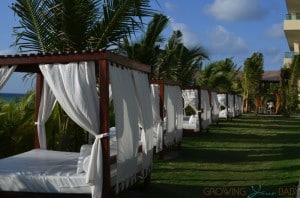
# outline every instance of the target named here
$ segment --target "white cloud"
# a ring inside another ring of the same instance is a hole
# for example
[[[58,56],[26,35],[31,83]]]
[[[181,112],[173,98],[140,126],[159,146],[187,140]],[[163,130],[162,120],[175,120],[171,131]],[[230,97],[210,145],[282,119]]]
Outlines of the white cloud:
[[[268,38],[280,38],[284,37],[283,27],[283,23],[276,23],[278,24],[273,24],[272,26],[267,29],[264,35]]]
[[[259,20],[267,14],[268,9],[263,8],[261,4],[261,0],[213,0],[215,1],[211,4],[207,5],[205,8],[205,13],[210,15],[219,20],[234,22],[249,20]]]
[[[173,4],[169,2],[165,2],[164,7],[165,5],[165,7],[168,11],[172,12],[177,10],[177,7]]]
[[[199,43],[199,39],[196,33],[192,32],[186,24],[182,23],[178,23],[171,19],[171,26],[172,30],[180,30],[182,32],[183,36],[183,43],[188,47],[194,46],[198,44]]]
[[[216,54],[234,55],[243,53],[248,52],[248,48],[247,45],[244,40],[240,37],[233,34],[228,31],[223,27],[219,25],[207,34],[210,42],[209,44],[211,48],[211,53]]]

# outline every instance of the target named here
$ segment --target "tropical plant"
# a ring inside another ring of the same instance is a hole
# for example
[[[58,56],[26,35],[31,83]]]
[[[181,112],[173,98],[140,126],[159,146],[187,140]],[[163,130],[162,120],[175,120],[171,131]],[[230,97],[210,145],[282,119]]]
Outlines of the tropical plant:
[[[142,25],[141,17],[152,16],[154,11],[151,9],[149,0],[94,0],[17,0],[12,6],[13,10],[20,19],[20,26],[14,28],[14,32],[16,36],[16,40],[15,44],[21,52],[33,51],[34,52],[48,52],[67,51],[93,49],[107,49],[117,44],[120,40],[129,36],[139,30]]]
[[[299,55],[295,55],[291,64],[290,67],[285,67],[281,69],[281,89],[283,113],[284,116],[290,116],[293,110],[294,111],[298,109],[299,100],[298,95],[299,90],[298,86],[298,82],[300,78],[300,57]]]
[[[251,57],[246,59],[244,62],[244,67],[242,77],[242,85],[244,93],[243,94],[243,104],[244,109],[243,110],[244,112],[248,112],[250,110],[249,105],[249,101],[254,101],[255,97],[256,94],[259,93],[260,83],[262,78],[263,72],[264,74],[263,65],[264,63],[263,54],[262,54],[258,52],[254,52]]]
[[[222,60],[214,62],[209,64],[200,72],[200,76],[197,80],[197,84],[204,87],[220,92],[233,92],[237,93],[241,92],[239,85],[239,81],[237,80],[237,76],[240,69],[241,68],[237,68],[237,66],[232,60],[232,58],[227,58],[224,60]]]
[[[170,79],[181,83],[184,85],[190,85],[195,83],[196,74],[201,68],[203,60],[208,59],[208,55],[206,51],[202,47],[198,46],[189,48],[184,45],[182,41],[182,33],[179,31],[174,31],[161,53],[160,53],[154,66],[153,77],[163,79]]]
[[[121,53],[126,55],[127,57],[152,66],[152,67],[155,65],[157,57],[161,51],[160,46],[164,39],[161,34],[166,27],[169,22],[169,19],[165,16],[161,14],[154,14],[153,18],[152,19],[149,23],[147,27],[146,31],[143,35],[142,33],[141,39],[134,42],[130,42],[129,39],[125,38],[123,43],[119,45],[120,51]]]
[[[6,157],[15,154],[28,150],[32,148],[34,143],[34,110],[35,94],[32,92],[28,92],[25,96],[20,98],[16,100],[10,101],[11,102],[0,101],[0,142],[1,146],[0,151],[0,158]]]

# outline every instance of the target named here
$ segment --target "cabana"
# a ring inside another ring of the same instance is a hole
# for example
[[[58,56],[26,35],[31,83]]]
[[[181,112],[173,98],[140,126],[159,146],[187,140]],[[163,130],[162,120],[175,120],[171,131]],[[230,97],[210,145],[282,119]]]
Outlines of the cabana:
[[[232,120],[236,115],[235,106],[235,96],[236,95],[224,92],[222,93],[218,93],[217,95],[220,106],[219,113],[219,119],[223,119],[230,120],[228,119]]]
[[[182,90],[182,96],[184,103],[184,107],[183,126],[183,134],[192,134],[195,132],[200,132],[201,126],[201,119],[199,119],[201,116],[201,103],[198,102],[201,101],[201,94],[198,94],[200,89],[201,88],[195,87],[183,87]],[[187,115],[186,110],[188,107],[192,108],[192,109],[195,113],[191,115]]]
[[[21,154],[0,160],[0,197],[16,196],[17,192],[22,192],[26,195],[31,194],[46,195],[50,192],[52,197],[61,194],[90,194],[94,197],[108,197],[127,188],[136,182],[138,178],[142,178],[145,182],[149,182],[152,168],[153,130],[153,118],[151,108],[151,95],[148,77],[150,67],[130,60],[124,57],[108,52],[92,51],[76,53],[78,52],[67,53],[15,55],[0,56],[0,62],[1,88],[12,72],[25,72],[36,73],[36,118],[35,149]],[[93,145],[83,145],[79,153],[54,151],[47,150],[45,124],[56,100],[72,120],[94,137]],[[109,87],[110,83],[115,113],[115,133],[110,133],[109,118]],[[100,98],[97,94],[97,84],[99,86]]]
[[[219,93],[217,94],[219,105],[220,103],[219,110],[219,119],[225,119],[227,120],[229,118],[228,113],[228,94],[226,93]]]
[[[154,104],[153,107],[153,112],[159,112],[159,116],[154,114],[154,123],[156,123],[156,129],[154,132],[154,144],[156,148],[156,153],[159,153],[161,159],[164,158],[164,154],[166,149],[175,147],[176,149],[180,148],[182,139],[182,132],[183,110],[183,105],[181,88],[177,83],[169,81],[163,80],[151,80],[152,99]]]
[[[208,89],[204,89],[199,87],[190,87],[188,88],[183,88],[183,92],[182,96],[184,100],[184,108],[188,107],[186,106],[191,106],[196,113],[195,115],[185,116],[187,115],[184,116],[183,123],[183,128],[185,133],[196,132],[198,132],[206,130],[208,131],[209,126],[212,122],[212,113],[210,97]]]

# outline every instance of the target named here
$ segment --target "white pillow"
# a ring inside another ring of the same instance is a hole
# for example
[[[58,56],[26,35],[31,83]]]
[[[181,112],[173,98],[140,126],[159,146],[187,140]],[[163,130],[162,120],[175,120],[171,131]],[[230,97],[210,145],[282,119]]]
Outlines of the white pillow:
[[[89,155],[86,157],[85,158],[83,162],[83,168],[84,172],[86,172],[87,174],[88,170],[88,169],[90,161],[90,155]]]
[[[80,153],[78,158],[77,169],[77,174],[83,173],[84,172],[83,165],[84,159],[91,154],[92,145],[86,144],[85,144],[81,146]]]

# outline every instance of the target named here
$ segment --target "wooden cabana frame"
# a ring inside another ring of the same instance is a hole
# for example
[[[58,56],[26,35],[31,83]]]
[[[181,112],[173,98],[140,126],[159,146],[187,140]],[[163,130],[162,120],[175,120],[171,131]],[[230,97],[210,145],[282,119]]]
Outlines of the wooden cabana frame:
[[[151,67],[147,65],[139,63],[111,52],[100,51],[67,52],[30,54],[14,55],[6,55],[0,56],[0,68],[4,66],[11,66],[16,65],[15,73],[16,72],[36,73],[36,104],[35,121],[37,119],[40,103],[43,84],[43,77],[39,68],[39,64],[43,64],[66,63],[84,61],[94,61],[96,66],[96,71],[99,75],[100,95],[99,99],[100,109],[100,134],[109,133],[109,82],[110,84],[109,75],[109,61],[120,66],[144,72],[149,74],[151,71]],[[103,156],[103,186],[102,197],[109,197],[114,193],[111,187],[110,174],[110,164],[117,160],[110,158],[110,150],[109,135],[101,139]],[[39,148],[39,144],[37,136],[37,128],[35,128],[35,148]],[[148,184],[150,180],[150,173],[145,180]]]

